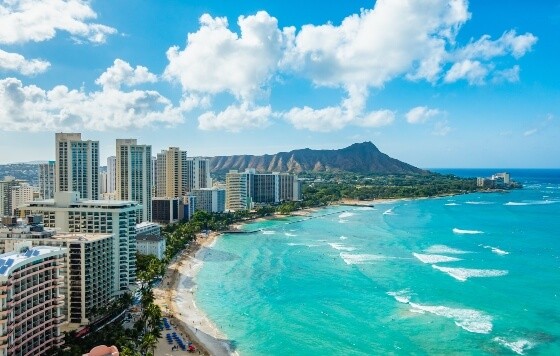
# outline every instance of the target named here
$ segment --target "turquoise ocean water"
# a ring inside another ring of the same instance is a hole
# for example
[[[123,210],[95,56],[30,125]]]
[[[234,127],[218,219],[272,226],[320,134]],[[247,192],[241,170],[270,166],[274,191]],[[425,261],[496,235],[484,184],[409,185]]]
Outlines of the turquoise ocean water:
[[[441,354],[492,355],[511,354],[560,355],[560,170],[512,170],[512,177],[525,185],[524,189],[505,193],[484,193],[377,205],[374,209],[337,206],[319,210],[312,219],[290,218],[249,224],[246,229],[263,229],[257,234],[226,235],[218,240],[198,276],[197,303],[233,343],[241,355],[322,355],[340,353],[347,355],[408,354],[424,355]],[[497,171],[450,170],[458,175],[485,176]]]

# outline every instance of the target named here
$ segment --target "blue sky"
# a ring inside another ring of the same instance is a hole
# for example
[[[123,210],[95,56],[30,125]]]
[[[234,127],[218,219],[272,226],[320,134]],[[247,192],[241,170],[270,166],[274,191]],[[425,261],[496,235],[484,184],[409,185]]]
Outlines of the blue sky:
[[[355,142],[372,141],[384,153],[420,167],[559,167],[560,147],[560,70],[556,60],[560,49],[560,1],[465,1],[461,0],[305,1],[158,1],[0,0],[0,163],[54,159],[54,132],[81,132],[84,139],[100,140],[102,161],[114,152],[116,138],[137,138],[142,144],[151,144],[154,152],[177,145],[192,155],[264,154],[301,148],[342,148]]]

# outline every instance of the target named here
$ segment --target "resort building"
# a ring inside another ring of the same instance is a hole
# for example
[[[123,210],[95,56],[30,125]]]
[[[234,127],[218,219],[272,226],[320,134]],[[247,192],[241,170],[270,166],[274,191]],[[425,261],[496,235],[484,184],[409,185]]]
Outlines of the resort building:
[[[81,234],[58,233],[53,229],[45,229],[40,215],[27,216],[27,224],[17,224],[9,219],[3,219],[3,223],[0,227],[0,253],[17,251],[24,246],[46,246],[64,248],[67,252],[64,258],[64,265],[61,269],[61,274],[65,277],[66,283],[59,291],[67,302],[61,309],[69,328],[74,329],[80,325],[86,325],[96,317],[97,312],[109,304],[112,299],[116,296],[113,289],[113,283],[114,275],[111,267],[114,263],[114,257],[111,253],[113,238],[112,234]]]
[[[141,235],[137,237],[137,253],[144,255],[152,255],[156,257],[161,260],[164,256],[166,245],[165,238],[160,235]]]
[[[195,189],[208,188],[212,186],[212,181],[210,175],[210,160],[206,158],[198,157],[191,157],[187,159],[187,181],[186,179],[187,191],[189,192]]]
[[[163,224],[169,224],[177,222],[184,219],[183,202],[183,198],[177,197],[153,197],[152,200],[152,221]]]
[[[193,189],[189,194],[196,197],[195,210],[199,210],[204,211],[210,213],[220,213],[225,211],[226,191],[225,189],[213,188],[202,188],[200,189]]]
[[[157,223],[151,222],[143,222],[136,225],[136,233],[137,237],[141,235],[161,235],[161,225]]]
[[[488,178],[478,177],[477,180],[477,186],[485,188],[510,188],[513,186],[517,186],[515,182],[510,179],[510,173],[504,172],[502,173],[497,173]]]
[[[181,150],[177,147],[171,147],[167,150],[163,150],[157,154],[156,165],[157,176],[156,187],[156,196],[159,197],[175,198],[184,196],[188,190],[187,183],[187,169],[188,165],[187,160],[187,152]]]
[[[116,139],[116,200],[136,201],[142,205],[142,211],[138,218],[138,222],[147,221],[151,221],[152,177],[152,166],[151,145],[138,145],[136,139]]]
[[[61,308],[64,304],[63,296],[58,292],[63,285],[63,279],[60,270],[64,263],[65,249],[54,247],[38,246],[30,249],[24,245],[21,250],[0,254],[0,355],[37,355],[44,354],[52,348],[60,346],[64,343],[63,336],[60,332],[60,326],[64,319]]]
[[[34,188],[27,183],[19,183],[21,184],[11,187],[11,198],[12,210],[10,213],[11,216],[14,212],[18,206],[28,202],[33,201],[34,195]]]
[[[55,185],[55,161],[49,161],[48,163],[40,164],[38,166],[38,176],[40,199],[50,199],[54,197]]]
[[[48,228],[56,228],[60,231],[71,233],[81,233],[112,234],[111,250],[113,261],[111,274],[116,276],[113,281],[113,290],[117,293],[122,293],[128,291],[130,285],[135,285],[136,275],[136,219],[138,210],[142,207],[134,201],[106,200],[96,200],[80,199],[78,192],[56,192],[54,199],[31,202],[19,208],[21,216],[39,214],[43,216],[44,226]]]
[[[197,205],[197,197],[189,194],[189,195],[183,197],[183,219],[186,220],[190,220],[194,213]]]
[[[56,133],[55,137],[56,145],[55,149],[56,165],[55,171],[56,181],[55,188],[56,192],[69,192],[67,191],[79,192],[80,198],[87,199],[98,199],[99,195],[99,142],[90,140],[82,141],[80,133]]]
[[[236,170],[230,170],[226,175],[226,202],[225,206],[227,210],[232,211],[242,210],[246,210],[250,208],[250,203],[248,193],[247,178],[247,174],[240,173]]]
[[[116,188],[116,156],[109,156],[107,159],[107,189],[106,193],[111,193],[115,192]]]

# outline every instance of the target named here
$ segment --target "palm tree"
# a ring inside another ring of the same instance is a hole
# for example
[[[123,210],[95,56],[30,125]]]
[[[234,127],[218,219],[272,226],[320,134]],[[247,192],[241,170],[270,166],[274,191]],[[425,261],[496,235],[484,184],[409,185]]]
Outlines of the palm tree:
[[[153,355],[154,351],[158,344],[158,339],[155,335],[151,333],[148,333],[143,336],[141,343],[141,353],[145,355]]]

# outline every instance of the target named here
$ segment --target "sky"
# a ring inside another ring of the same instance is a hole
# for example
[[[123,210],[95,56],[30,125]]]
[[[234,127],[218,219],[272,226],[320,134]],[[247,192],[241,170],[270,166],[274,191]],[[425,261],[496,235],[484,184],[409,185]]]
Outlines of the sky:
[[[276,153],[300,148],[339,149],[356,142],[372,141],[383,153],[422,168],[461,167],[560,168],[560,67],[557,59],[560,52],[560,0],[535,1],[501,0],[417,0],[340,1],[246,0],[242,1],[142,0],[0,0],[0,163],[54,160],[54,132],[81,132],[82,138],[100,141],[101,162],[114,153],[116,138],[137,138],[139,144],[150,144],[154,153],[172,146],[186,150],[190,156]]]

